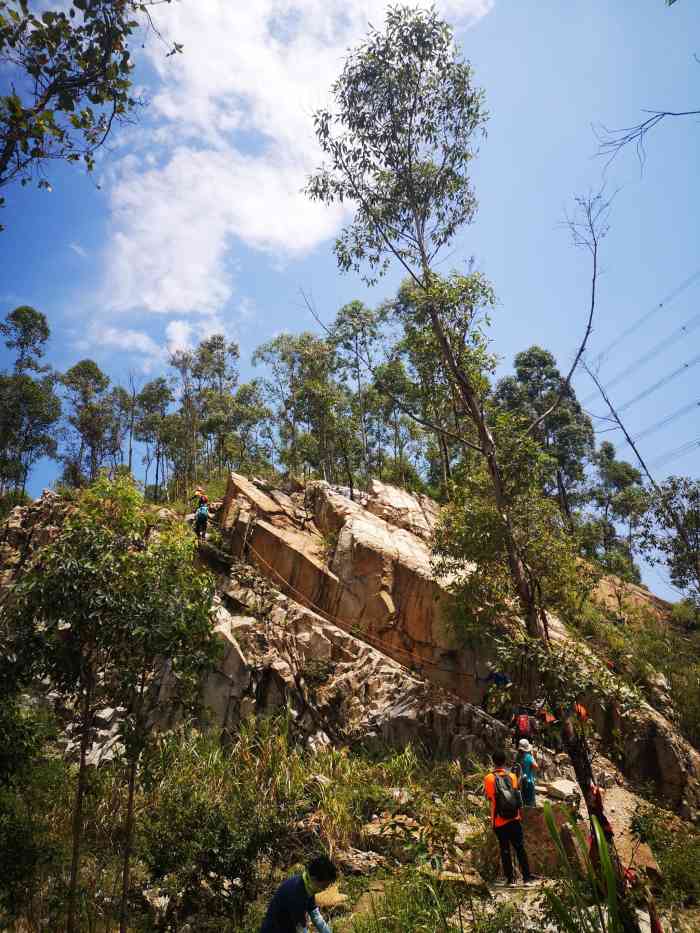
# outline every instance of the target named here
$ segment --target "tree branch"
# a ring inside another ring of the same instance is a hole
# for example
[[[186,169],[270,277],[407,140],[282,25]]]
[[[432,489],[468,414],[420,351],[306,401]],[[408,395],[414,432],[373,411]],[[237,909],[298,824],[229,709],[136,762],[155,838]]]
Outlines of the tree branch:
[[[615,196],[603,201],[602,189],[597,195],[576,199],[578,205],[583,211],[583,220],[578,221],[574,218],[567,218],[567,223],[575,246],[587,248],[591,252],[592,260],[592,269],[588,320],[584,335],[566,379],[562,383],[558,394],[552,405],[532,422],[525,433],[530,435],[558,408],[565,396],[569,391],[572,377],[584,354],[592,329],[596,303],[598,271],[598,252],[600,242],[608,232],[609,226],[607,219],[611,202]]]
[[[593,130],[599,142],[599,148],[598,155],[609,156],[606,165],[606,169],[617,156],[623,148],[634,143],[640,163],[643,167],[646,156],[644,145],[645,136],[663,120],[668,117],[700,116],[700,110],[682,111],[669,111],[643,110],[651,116],[635,126],[616,129],[610,129],[602,125],[598,128],[594,125]]]

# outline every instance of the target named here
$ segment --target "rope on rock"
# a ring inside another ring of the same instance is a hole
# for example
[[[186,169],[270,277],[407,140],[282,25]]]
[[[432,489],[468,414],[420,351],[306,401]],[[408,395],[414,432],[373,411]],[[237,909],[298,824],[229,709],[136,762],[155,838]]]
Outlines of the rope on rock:
[[[283,585],[300,599],[301,604],[310,608],[327,621],[354,636],[387,654],[391,652],[397,652],[409,658],[415,663],[428,666],[436,670],[454,675],[468,677],[478,681],[478,676],[469,671],[445,667],[430,659],[426,658],[416,659],[410,650],[398,645],[394,645],[373,636],[361,629],[357,624],[334,616],[321,607],[282,576],[279,571],[266,561],[248,539],[245,544],[247,550],[251,551],[260,562],[280,580]],[[349,587],[338,579],[338,585],[349,592]]]

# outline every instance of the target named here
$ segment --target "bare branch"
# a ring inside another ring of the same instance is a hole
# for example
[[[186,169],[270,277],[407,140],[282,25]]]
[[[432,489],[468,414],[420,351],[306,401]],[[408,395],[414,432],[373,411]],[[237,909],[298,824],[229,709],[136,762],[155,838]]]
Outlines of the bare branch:
[[[588,319],[584,335],[566,379],[562,383],[558,394],[552,405],[542,414],[531,423],[526,433],[531,434],[556,410],[569,391],[572,377],[585,352],[588,340],[592,332],[596,304],[597,282],[599,273],[598,256],[600,242],[607,235],[609,228],[608,220],[610,207],[616,193],[606,200],[602,189],[596,194],[576,198],[576,204],[582,216],[580,220],[575,216],[565,218],[570,231],[575,247],[588,249],[592,258],[592,270]]]
[[[639,124],[629,127],[611,129],[603,125],[593,126],[593,130],[599,143],[598,155],[609,157],[606,165],[606,169],[625,147],[634,144],[641,166],[643,166],[646,158],[646,153],[644,145],[646,135],[667,117],[677,117],[700,116],[700,110],[683,111],[643,110],[651,115]]]

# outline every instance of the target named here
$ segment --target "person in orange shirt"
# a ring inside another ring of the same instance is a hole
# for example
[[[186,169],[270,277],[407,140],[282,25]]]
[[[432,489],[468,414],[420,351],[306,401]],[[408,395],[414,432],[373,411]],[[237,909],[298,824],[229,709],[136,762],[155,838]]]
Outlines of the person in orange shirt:
[[[508,884],[515,884],[515,874],[511,852],[511,846],[515,851],[525,885],[534,880],[530,869],[527,855],[524,845],[524,836],[522,826],[522,799],[519,789],[517,775],[505,770],[506,756],[505,751],[497,750],[492,755],[494,770],[485,776],[484,791],[491,804],[491,818],[493,827],[499,843],[502,866]]]

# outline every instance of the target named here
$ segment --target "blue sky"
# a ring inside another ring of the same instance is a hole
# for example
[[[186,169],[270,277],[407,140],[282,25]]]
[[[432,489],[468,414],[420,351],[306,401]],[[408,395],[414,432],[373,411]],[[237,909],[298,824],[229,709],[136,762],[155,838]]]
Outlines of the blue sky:
[[[163,369],[167,351],[220,329],[240,341],[243,379],[254,373],[249,361],[255,347],[278,331],[315,327],[300,303],[300,288],[311,293],[321,314],[329,320],[340,305],[356,296],[374,304],[397,288],[398,270],[369,292],[354,275],[339,276],[330,247],[343,215],[306,202],[299,190],[318,158],[309,115],[323,103],[347,47],[360,39],[368,22],[381,23],[384,0],[255,0],[247,7],[225,0],[183,0],[163,10],[159,23],[165,35],[184,43],[185,54],[165,60],[163,48],[149,39],[141,55],[137,78],[151,102],[139,125],[117,135],[92,178],[71,167],[52,171],[53,192],[9,190],[0,239],[0,315],[25,302],[46,312],[52,328],[49,362],[61,370],[89,355],[117,381],[132,371],[144,381]],[[500,297],[491,335],[506,371],[514,354],[536,342],[553,351],[563,368],[572,357],[584,323],[589,287],[588,257],[573,249],[561,221],[574,196],[601,185],[603,168],[591,124],[619,127],[640,121],[642,108],[698,109],[700,105],[700,6],[689,0],[666,7],[663,1],[445,0],[437,5],[450,21],[485,93],[492,119],[473,174],[481,208],[475,223],[461,234],[445,267],[459,267],[473,254]],[[700,268],[698,229],[700,126],[693,118],[662,123],[649,138],[643,172],[632,150],[621,154],[607,171],[609,190],[619,189],[603,249],[598,314],[591,348],[594,355]],[[605,382],[646,354],[699,311],[700,277],[605,358],[600,372]],[[621,405],[698,354],[698,331],[659,352],[614,387],[613,398]],[[625,412],[631,430],[636,433],[700,395],[697,365]],[[700,407],[642,442],[650,460],[700,436]],[[659,469],[698,475],[699,448]],[[35,493],[56,474],[49,463],[37,470],[30,486]],[[581,398],[591,394],[586,375],[575,378]],[[661,588],[652,571],[648,584]]]

